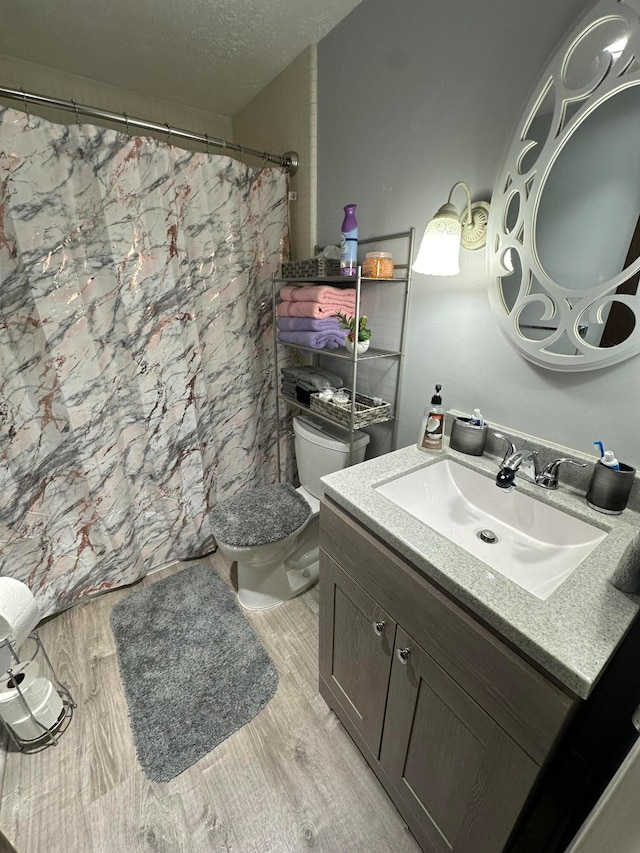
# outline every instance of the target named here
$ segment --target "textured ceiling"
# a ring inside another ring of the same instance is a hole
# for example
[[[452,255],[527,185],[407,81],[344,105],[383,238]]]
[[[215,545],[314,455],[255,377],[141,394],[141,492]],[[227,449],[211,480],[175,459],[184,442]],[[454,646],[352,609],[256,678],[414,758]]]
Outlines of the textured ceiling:
[[[185,0],[88,0],[1,0],[0,53],[155,97],[191,106],[231,118],[303,50],[321,39],[362,0]]]

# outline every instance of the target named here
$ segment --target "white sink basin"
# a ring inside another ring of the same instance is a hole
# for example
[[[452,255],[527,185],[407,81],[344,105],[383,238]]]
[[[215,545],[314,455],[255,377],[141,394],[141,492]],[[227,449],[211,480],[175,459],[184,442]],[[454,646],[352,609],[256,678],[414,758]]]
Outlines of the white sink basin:
[[[376,491],[486,564],[490,568],[511,580],[541,600],[548,598],[606,536],[606,532],[516,490],[506,491],[497,487],[494,480],[450,460],[443,460],[376,487]],[[490,531],[496,537],[494,542],[483,541],[478,534],[482,531]]]

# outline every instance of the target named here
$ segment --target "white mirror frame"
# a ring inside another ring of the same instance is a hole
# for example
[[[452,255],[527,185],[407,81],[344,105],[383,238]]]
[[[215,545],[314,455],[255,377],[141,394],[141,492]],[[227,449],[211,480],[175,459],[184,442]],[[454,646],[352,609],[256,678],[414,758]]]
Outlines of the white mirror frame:
[[[561,46],[545,70],[522,116],[500,173],[492,201],[488,227],[489,296],[492,308],[502,331],[510,342],[524,357],[540,366],[560,371],[586,371],[609,366],[640,353],[640,295],[615,294],[616,288],[640,268],[640,257],[612,279],[581,291],[571,290],[552,280],[541,265],[535,243],[535,224],[541,197],[548,175],[563,148],[574,132],[599,105],[627,87],[640,84],[640,0],[601,0],[580,22]],[[602,65],[593,81],[581,89],[568,89],[563,74],[575,47],[599,25],[612,20],[621,20],[626,26],[629,38],[620,57]],[[636,323],[631,335],[617,346],[599,349],[583,340],[578,333],[579,322],[587,316],[602,318],[602,312],[614,301],[624,303],[634,312]],[[519,166],[528,150],[537,144],[526,138],[529,127],[551,86],[556,95],[548,138],[541,145],[539,155],[527,171],[520,175]],[[520,312],[531,303],[542,304],[540,320],[557,322],[557,328],[543,340],[531,340],[523,335],[518,324]],[[504,260],[510,258],[509,249],[515,250],[520,257],[522,273],[518,296],[510,312],[504,301],[501,278],[510,274]],[[547,349],[564,336],[576,353],[565,355],[552,352]],[[517,194],[519,198],[518,222],[507,230],[507,216],[513,199]],[[532,279],[536,279],[545,290],[544,294],[530,292]],[[565,109],[576,101],[581,102],[579,109],[567,119]]]

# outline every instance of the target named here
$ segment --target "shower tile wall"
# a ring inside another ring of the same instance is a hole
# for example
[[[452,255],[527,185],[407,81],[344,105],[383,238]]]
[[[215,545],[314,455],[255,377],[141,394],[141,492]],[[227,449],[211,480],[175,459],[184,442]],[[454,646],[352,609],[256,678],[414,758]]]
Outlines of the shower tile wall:
[[[317,49],[313,44],[287,67],[280,75],[233,118],[234,138],[257,149],[280,153],[290,149],[298,152],[300,160],[300,168],[290,181],[290,190],[297,192],[297,200],[290,202],[291,244],[291,257],[296,260],[312,257],[317,240]]]

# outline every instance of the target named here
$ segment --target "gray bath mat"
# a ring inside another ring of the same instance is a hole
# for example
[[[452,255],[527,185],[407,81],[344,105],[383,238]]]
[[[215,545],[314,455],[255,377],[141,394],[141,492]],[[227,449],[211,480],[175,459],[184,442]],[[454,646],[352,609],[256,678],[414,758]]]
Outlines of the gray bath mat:
[[[131,595],[112,608],[111,623],[117,651],[120,672],[129,708],[131,726],[140,763],[150,780],[164,783],[179,774],[252,719],[274,695],[278,681],[276,669],[230,590],[207,562],[198,561],[176,574]]]

